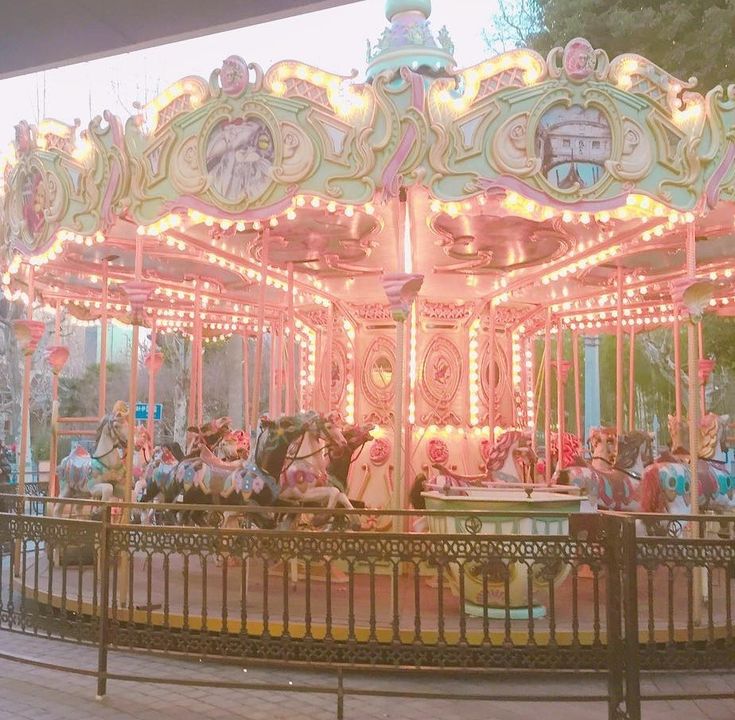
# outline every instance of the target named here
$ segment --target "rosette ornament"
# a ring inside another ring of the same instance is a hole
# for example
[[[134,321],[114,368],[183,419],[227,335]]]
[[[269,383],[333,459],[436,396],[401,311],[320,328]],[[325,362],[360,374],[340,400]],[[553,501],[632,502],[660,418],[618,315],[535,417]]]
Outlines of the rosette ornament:
[[[121,286],[128,298],[131,309],[131,322],[135,325],[143,325],[143,312],[148,299],[155,289],[155,284],[141,280],[134,280],[122,284]]]
[[[44,322],[25,319],[14,320],[13,326],[17,342],[26,357],[33,355],[41,338],[45,331],[45,326]]]
[[[65,346],[61,345],[53,345],[46,348],[46,359],[54,375],[58,376],[68,360],[70,353],[69,349]]]

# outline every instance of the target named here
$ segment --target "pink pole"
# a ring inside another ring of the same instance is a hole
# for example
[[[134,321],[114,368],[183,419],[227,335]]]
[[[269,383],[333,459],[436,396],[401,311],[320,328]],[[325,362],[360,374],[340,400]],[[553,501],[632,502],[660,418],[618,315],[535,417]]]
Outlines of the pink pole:
[[[156,373],[155,362],[151,361],[148,371],[148,408],[147,431],[152,444],[154,446],[154,424],[155,398],[156,391],[155,376]],[[155,357],[157,333],[155,318],[152,322],[150,338],[150,355]]]
[[[258,334],[256,340],[256,345],[253,390],[251,425],[253,429],[257,427],[260,410],[260,396],[263,354],[263,342],[265,318],[265,304],[268,260],[270,237],[270,230],[266,227],[262,238],[263,248],[261,260],[261,282],[259,290],[258,325]]]
[[[489,439],[490,447],[494,447],[495,437],[494,430],[496,421],[495,410],[496,405],[495,398],[496,391],[495,378],[496,350],[496,325],[497,319],[495,306],[491,304],[489,311],[488,344],[488,358],[489,362],[488,385],[488,424],[490,428]]]
[[[326,413],[330,412],[332,408],[331,385],[333,356],[334,333],[334,306],[330,301],[327,314],[326,341],[323,355],[327,376],[326,391],[324,401],[324,408]],[[319,370],[316,377],[321,376]]]
[[[102,285],[102,292],[100,326],[100,355],[99,376],[98,399],[98,415],[101,419],[106,413],[107,348],[108,314],[108,297],[109,293],[108,276],[108,260],[103,260]]]
[[[201,426],[204,422],[203,417],[203,373],[204,355],[202,322],[198,322],[196,350],[197,354],[197,379],[196,383],[197,397],[196,415],[197,419],[197,425]]]
[[[24,353],[22,399],[20,453],[18,460],[18,495],[25,496],[26,463],[27,459],[30,421],[30,387],[32,367],[32,353]],[[33,320],[33,305],[35,297],[35,277],[34,266],[28,265],[28,303],[26,315],[28,320]]]
[[[288,300],[287,323],[288,334],[286,378],[285,386],[285,410],[287,415],[292,415],[294,412],[294,401],[296,382],[295,362],[296,354],[295,331],[294,294],[294,286],[293,263],[288,263]]]
[[[629,431],[632,432],[635,430],[635,338],[636,334],[635,327],[631,325],[629,337]]]
[[[700,362],[704,356],[703,331],[703,324],[701,321],[697,324],[698,338],[698,356],[697,371],[699,368]],[[701,389],[701,393],[700,412],[702,416],[706,413],[706,383],[700,383]]]
[[[563,332],[561,320],[559,320],[557,329],[556,364],[556,371],[557,411],[558,433],[557,446],[558,450],[557,467],[559,471],[563,469],[563,457],[564,417],[565,403],[564,396],[563,363],[564,359],[563,354]]]
[[[58,453],[58,431],[59,401],[58,394],[59,382],[58,375],[55,371],[52,375],[52,407],[51,430],[51,437],[49,457],[49,487],[48,491],[49,497],[56,497],[58,493],[56,470],[56,465]],[[60,304],[57,302],[55,309],[54,326],[54,342],[56,346],[60,345],[61,339],[61,311]]]
[[[553,472],[552,465],[551,446],[551,335],[552,313],[550,306],[547,311],[544,340],[544,416],[545,459],[546,477],[547,483],[551,484],[551,479]]]
[[[242,338],[242,351],[243,355],[242,370],[243,396],[243,423],[245,432],[249,432],[250,428],[250,403],[249,392],[250,388],[249,377],[249,335],[244,331]]]
[[[681,395],[682,375],[680,337],[680,328],[679,309],[675,308],[673,327],[674,360],[675,364],[674,378],[675,392],[675,413],[677,424],[677,433],[680,433],[680,427],[682,419],[682,399]],[[672,438],[672,443],[676,446],[681,446],[682,437]]]
[[[580,381],[579,352],[579,340],[578,333],[575,329],[572,333],[573,366],[574,380],[575,406],[575,414],[576,434],[578,438],[582,439],[582,421],[581,404]]]
[[[194,314],[191,343],[190,376],[189,395],[189,399],[187,411],[188,423],[189,427],[195,425],[196,417],[197,391],[196,386],[198,372],[197,369],[198,356],[197,349],[197,329],[201,321],[200,313],[201,313],[199,281],[197,281],[194,294]]]
[[[622,324],[623,316],[623,266],[617,267],[617,307],[616,330],[616,430],[618,437],[622,435],[624,428],[623,380],[623,328]]]

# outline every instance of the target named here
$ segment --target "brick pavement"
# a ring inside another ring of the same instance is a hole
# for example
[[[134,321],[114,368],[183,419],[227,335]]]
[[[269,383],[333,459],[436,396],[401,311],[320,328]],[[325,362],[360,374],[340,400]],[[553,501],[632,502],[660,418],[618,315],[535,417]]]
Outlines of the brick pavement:
[[[110,680],[107,697],[101,703],[95,700],[96,678],[38,668],[0,659],[0,720],[217,720],[221,718],[251,720],[335,720],[337,696],[321,694],[164,685]],[[473,720],[521,720],[538,717],[544,720],[606,720],[606,704],[592,701],[542,703],[524,702],[470,701],[348,696],[345,700],[345,720],[427,720],[434,718]],[[402,692],[437,692],[502,694],[595,695],[605,693],[605,678],[601,675],[501,675],[496,678],[447,678],[399,673],[346,675],[346,688],[377,688]],[[194,678],[207,682],[252,682],[335,687],[335,674],[297,670],[278,670],[156,657],[144,653],[110,652],[109,672],[149,677]],[[642,693],[686,693],[690,690],[732,693],[733,697],[727,700],[669,701],[645,701],[643,720],[735,720],[735,675],[711,674],[689,676],[670,674],[643,678]],[[92,669],[96,668],[96,648],[0,631],[0,652],[75,668]]]

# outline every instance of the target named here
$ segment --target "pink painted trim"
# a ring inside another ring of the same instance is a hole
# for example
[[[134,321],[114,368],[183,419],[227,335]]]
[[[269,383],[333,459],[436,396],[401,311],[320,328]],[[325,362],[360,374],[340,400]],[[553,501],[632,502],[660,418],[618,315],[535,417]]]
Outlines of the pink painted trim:
[[[401,166],[408,156],[417,136],[416,128],[410,125],[405,132],[393,156],[384,170],[381,180],[385,200],[398,194],[399,178],[398,172]],[[424,82],[422,77],[406,68],[401,68],[401,77],[410,82],[412,87],[411,100],[411,107],[419,111],[423,111],[425,94]]]
[[[112,167],[110,177],[101,208],[101,215],[104,221],[108,225],[112,225],[114,219],[111,207],[112,199],[114,194],[117,189],[121,175],[117,162]]]
[[[282,213],[290,208],[292,204],[292,199],[296,193],[296,187],[292,186],[288,188],[286,197],[277,203],[264,207],[238,212],[229,212],[191,196],[182,196],[173,201],[164,204],[165,212],[175,212],[189,209],[198,211],[218,218],[245,221],[262,220]]]
[[[408,156],[416,138],[416,129],[411,125],[404,134],[402,139],[393,156],[384,171],[381,180],[384,190],[384,196],[389,197],[393,197],[398,194],[399,185],[398,170]]]
[[[731,145],[725,155],[725,157],[711,177],[708,183],[705,191],[705,195],[708,206],[712,208],[716,205],[719,193],[719,184],[724,177],[728,170],[732,167],[735,162],[735,145]]]

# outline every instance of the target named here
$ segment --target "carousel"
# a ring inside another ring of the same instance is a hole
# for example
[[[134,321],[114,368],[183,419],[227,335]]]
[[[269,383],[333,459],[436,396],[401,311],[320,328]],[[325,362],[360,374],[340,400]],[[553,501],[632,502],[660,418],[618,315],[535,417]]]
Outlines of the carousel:
[[[24,490],[31,358],[46,328],[41,315],[53,311],[57,322],[46,353],[56,379],[69,354],[59,341],[62,318],[99,322],[102,336],[98,416],[60,418],[55,378],[50,492],[58,496],[217,504],[233,509],[284,502],[329,508],[404,509],[409,507],[481,509],[481,532],[566,534],[568,513],[579,511],[733,512],[733,481],[724,462],[728,419],[708,412],[702,391],[713,365],[702,356],[701,315],[731,315],[735,304],[735,86],[701,91],[637,54],[611,58],[579,37],[544,57],[522,48],[458,70],[447,28],[432,32],[429,0],[387,0],[388,27],[368,50],[367,71],[346,77],[290,60],[266,69],[233,54],[206,78],[186,76],[126,120],[105,111],[84,128],[55,120],[20,124],[2,160],[3,213],[0,219],[0,273],[4,297],[26,302],[27,318],[15,324],[26,360],[19,483]],[[151,448],[152,424],[138,427],[130,409],[139,398],[140,343],[149,341],[149,418],[153,418],[157,339],[167,332],[187,337],[193,349],[188,404],[189,433],[178,448]],[[650,430],[636,423],[633,378],[635,336],[664,326],[674,332],[676,401],[671,410],[671,451],[653,459]],[[203,415],[203,347],[206,342],[243,343],[243,428]],[[616,393],[616,425],[584,431],[580,339],[608,333],[616,337],[615,375],[602,378],[605,391]],[[129,398],[106,398],[106,332],[112,320],[132,325]],[[57,438],[76,422],[87,422],[97,449],[57,458]],[[366,515],[347,530],[408,531],[405,519],[378,521]],[[432,532],[465,532],[442,517],[429,523]],[[574,408],[564,408],[566,383],[574,383]],[[264,369],[268,374],[268,408],[264,403]]]

